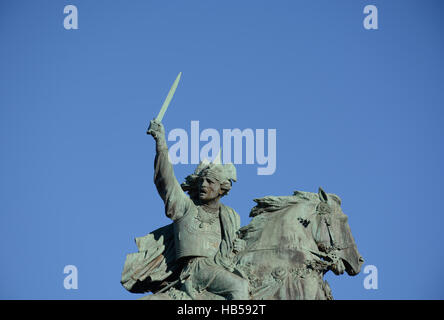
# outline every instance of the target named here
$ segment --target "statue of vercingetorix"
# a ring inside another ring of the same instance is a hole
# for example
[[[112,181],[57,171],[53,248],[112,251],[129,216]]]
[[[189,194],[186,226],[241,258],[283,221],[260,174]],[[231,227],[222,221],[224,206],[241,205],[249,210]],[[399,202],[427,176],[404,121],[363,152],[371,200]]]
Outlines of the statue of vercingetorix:
[[[156,142],[155,170],[154,181],[165,206],[165,214],[174,222],[136,239],[138,252],[128,254],[125,261],[121,282],[128,291],[135,293],[153,292],[142,299],[239,299],[266,300],[270,299],[313,300],[333,299],[330,287],[324,276],[329,270],[338,276],[345,272],[352,277],[358,274],[364,261],[358,250],[348,222],[348,218],[341,209],[341,197],[325,192],[320,186],[318,193],[298,191],[286,196],[270,196],[254,199],[257,205],[251,209],[249,224],[240,229],[240,217],[234,210],[220,203],[220,199],[227,194],[236,178],[236,170],[232,164],[221,164],[220,158],[212,162],[202,161],[192,175],[188,175],[181,186],[175,177],[169,157],[164,128],[161,121],[177,86],[181,74],[178,75],[156,119],[151,122],[147,133],[153,136]]]

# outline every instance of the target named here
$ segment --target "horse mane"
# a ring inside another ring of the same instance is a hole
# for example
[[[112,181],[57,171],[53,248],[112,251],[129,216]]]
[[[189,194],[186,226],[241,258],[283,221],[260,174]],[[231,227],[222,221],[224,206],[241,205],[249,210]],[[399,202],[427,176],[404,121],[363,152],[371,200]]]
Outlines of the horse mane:
[[[249,217],[255,217],[262,214],[266,212],[273,212],[281,209],[290,205],[296,204],[305,201],[319,201],[319,196],[317,193],[301,191],[295,190],[293,195],[287,196],[268,196],[261,198],[254,199],[253,201],[257,203],[257,205],[251,209]],[[340,206],[342,201],[339,196],[329,193],[327,196],[333,200]]]

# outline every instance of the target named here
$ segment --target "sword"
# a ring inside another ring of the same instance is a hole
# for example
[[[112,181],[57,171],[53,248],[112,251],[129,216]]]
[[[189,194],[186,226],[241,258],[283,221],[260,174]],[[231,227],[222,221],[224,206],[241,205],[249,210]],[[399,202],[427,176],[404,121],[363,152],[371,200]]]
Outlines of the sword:
[[[159,113],[156,118],[157,121],[161,122],[166,111],[173,97],[179,82],[182,72],[180,72],[177,77],[172,86],[163,104]]]

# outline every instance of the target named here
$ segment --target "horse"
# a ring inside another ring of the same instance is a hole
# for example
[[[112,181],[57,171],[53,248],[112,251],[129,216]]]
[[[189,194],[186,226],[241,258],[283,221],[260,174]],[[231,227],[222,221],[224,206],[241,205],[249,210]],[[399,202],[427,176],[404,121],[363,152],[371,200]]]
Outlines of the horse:
[[[352,277],[358,274],[364,261],[358,251],[348,223],[348,219],[341,209],[341,200],[337,195],[325,193],[321,187],[317,193],[296,191],[290,196],[269,196],[253,200],[258,204],[250,210],[251,222],[238,231],[239,238],[245,241],[245,249],[235,254],[233,258],[234,268],[233,272],[248,280],[251,300],[332,300],[333,296],[328,282],[323,280],[323,276],[329,271],[339,275],[345,272]],[[132,292],[150,292],[154,293],[141,299],[196,299],[209,300],[222,298],[205,290],[197,293],[185,283],[177,280],[181,267],[174,264],[173,242],[170,237],[172,224],[136,240],[139,247],[139,254],[128,255],[121,281],[125,288]],[[162,254],[153,254],[154,251]]]

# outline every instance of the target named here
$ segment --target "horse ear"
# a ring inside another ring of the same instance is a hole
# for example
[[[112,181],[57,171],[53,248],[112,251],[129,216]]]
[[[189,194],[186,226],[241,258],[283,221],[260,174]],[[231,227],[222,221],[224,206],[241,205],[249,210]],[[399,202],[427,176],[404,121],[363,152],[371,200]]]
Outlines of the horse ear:
[[[325,191],[320,187],[319,186],[318,195],[321,202],[326,202],[324,203],[328,202],[328,197]]]

